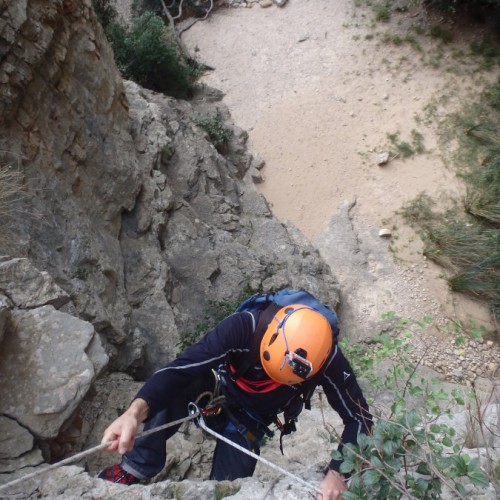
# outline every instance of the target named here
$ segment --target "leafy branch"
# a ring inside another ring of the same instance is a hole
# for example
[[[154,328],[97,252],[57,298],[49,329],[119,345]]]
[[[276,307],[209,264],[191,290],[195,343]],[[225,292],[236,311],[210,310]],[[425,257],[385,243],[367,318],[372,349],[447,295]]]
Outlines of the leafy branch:
[[[342,346],[355,371],[368,381],[372,391],[383,390],[390,391],[393,402],[387,407],[380,403],[371,405],[374,421],[370,435],[359,434],[357,445],[343,444],[341,451],[332,452],[333,459],[343,460],[340,472],[351,475],[349,492],[343,493],[343,498],[352,500],[393,499],[399,498],[420,499],[440,499],[444,486],[459,498],[464,498],[469,495],[464,484],[470,484],[481,488],[490,486],[490,479],[477,458],[472,458],[464,452],[463,438],[447,420],[454,408],[466,406],[466,399],[461,390],[454,389],[449,393],[423,378],[418,379],[417,374],[427,351],[416,361],[410,359],[410,339],[412,334],[432,323],[431,318],[426,318],[418,324],[400,323],[395,338],[386,333],[375,336],[369,346],[348,345],[344,342]],[[473,387],[470,396],[476,408],[468,407],[471,417],[479,426],[485,443],[488,431],[483,405]],[[341,438],[334,428],[325,422],[322,405],[320,404],[325,429],[334,440],[341,443]],[[392,359],[392,365],[381,374],[376,374],[375,367]],[[493,397],[492,392],[485,404],[490,404]]]

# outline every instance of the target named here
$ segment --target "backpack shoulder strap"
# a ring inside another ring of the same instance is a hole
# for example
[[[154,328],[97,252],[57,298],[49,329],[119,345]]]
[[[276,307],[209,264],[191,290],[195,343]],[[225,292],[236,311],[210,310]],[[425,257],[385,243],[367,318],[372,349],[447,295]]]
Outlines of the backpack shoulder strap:
[[[303,384],[301,396],[304,406],[306,410],[311,410],[311,399],[314,392],[318,384],[319,378],[316,374],[310,379],[304,382]]]
[[[233,374],[233,379],[236,379],[240,377],[247,371],[256,364],[257,364],[260,358],[260,345],[264,334],[269,324],[278,310],[282,307],[272,301],[267,307],[260,312],[257,322],[252,340],[252,344],[250,348],[250,351],[243,361]]]

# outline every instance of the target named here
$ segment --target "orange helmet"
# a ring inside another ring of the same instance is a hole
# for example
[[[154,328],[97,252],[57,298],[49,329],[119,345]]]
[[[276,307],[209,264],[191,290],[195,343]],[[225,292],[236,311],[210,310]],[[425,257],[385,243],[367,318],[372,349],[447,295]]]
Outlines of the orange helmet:
[[[282,384],[294,384],[302,382],[319,371],[330,354],[333,344],[333,338],[331,326],[325,317],[320,313],[307,306],[299,304],[293,304],[280,308],[269,324],[260,344],[260,357],[262,365],[268,376],[272,379]]]

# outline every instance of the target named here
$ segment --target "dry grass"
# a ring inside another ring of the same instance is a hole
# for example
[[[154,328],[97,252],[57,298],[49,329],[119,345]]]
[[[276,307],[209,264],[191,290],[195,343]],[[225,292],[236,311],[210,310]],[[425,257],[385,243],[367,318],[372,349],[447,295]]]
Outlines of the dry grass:
[[[457,201],[445,212],[437,214],[435,201],[422,193],[403,209],[402,213],[408,222],[418,229],[424,243],[424,253],[450,271],[447,281],[452,290],[472,295],[489,303],[496,321],[500,318],[500,114],[500,79],[473,102],[467,103],[453,121],[450,128],[443,137],[457,140],[458,147],[452,162],[467,188],[464,200]]]

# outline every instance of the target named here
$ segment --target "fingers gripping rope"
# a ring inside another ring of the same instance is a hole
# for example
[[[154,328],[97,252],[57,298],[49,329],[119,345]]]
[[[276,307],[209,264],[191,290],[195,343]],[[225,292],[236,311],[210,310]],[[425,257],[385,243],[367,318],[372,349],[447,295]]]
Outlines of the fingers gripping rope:
[[[206,432],[244,453],[278,471],[303,485],[310,490],[322,494],[320,489],[308,483],[301,478],[291,473],[277,465],[243,447],[242,447],[207,427],[204,421],[201,411],[195,403],[190,403],[188,406],[189,416],[148,430],[140,433],[136,434],[135,438],[148,436],[164,429],[184,423],[184,422],[196,419],[196,424]],[[0,491],[19,484],[38,476],[74,462],[100,451],[111,445],[113,441],[108,441],[56,463],[40,469],[14,480],[0,486]]]
[[[191,403],[187,406],[191,415],[196,415],[196,424],[206,432],[212,435],[218,439],[261,462],[278,471],[296,481],[300,483],[307,488],[317,493],[323,494],[321,490],[313,485],[308,483],[301,478],[291,473],[277,465],[241,446],[221,435],[206,426],[201,412],[195,403]]]
[[[113,441],[102,442],[101,444],[46,467],[37,470],[31,473],[9,482],[2,485],[0,485],[0,491],[16,485],[40,475],[51,471],[62,466],[72,463],[97,452],[103,450],[111,445]],[[165,429],[169,427],[175,426],[194,419],[199,416],[199,411],[196,406],[196,412],[190,412],[189,416],[139,433],[134,436],[137,438],[144,437]]]

